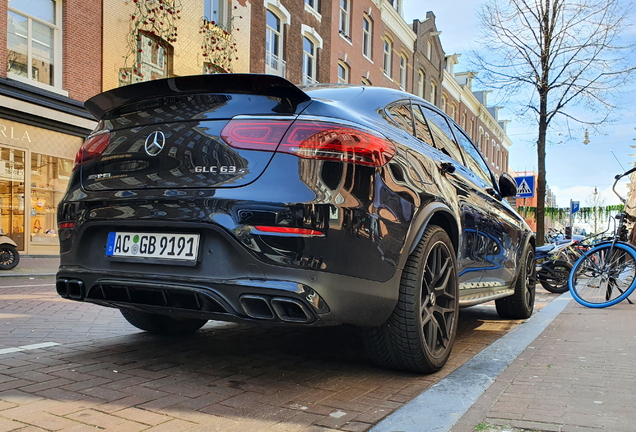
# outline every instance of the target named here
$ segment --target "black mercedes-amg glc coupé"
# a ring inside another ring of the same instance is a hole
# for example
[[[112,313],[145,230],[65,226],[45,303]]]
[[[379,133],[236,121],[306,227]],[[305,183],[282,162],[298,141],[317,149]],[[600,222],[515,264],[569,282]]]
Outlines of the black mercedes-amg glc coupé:
[[[534,299],[534,239],[532,231],[504,199],[517,194],[514,180],[505,173],[496,180],[477,148],[455,122],[431,104],[410,94],[386,88],[339,85],[319,85],[300,88],[275,75],[229,74],[170,78],[117,88],[93,97],[84,105],[100,122],[78,152],[69,187],[58,208],[61,261],[55,288],[62,297],[119,309],[132,325],[152,333],[177,334],[196,331],[209,320],[304,326],[351,324],[363,327],[367,349],[381,366],[424,372],[440,370],[451,353],[458,321],[458,308],[494,300],[499,314],[506,318],[527,318],[532,314]]]

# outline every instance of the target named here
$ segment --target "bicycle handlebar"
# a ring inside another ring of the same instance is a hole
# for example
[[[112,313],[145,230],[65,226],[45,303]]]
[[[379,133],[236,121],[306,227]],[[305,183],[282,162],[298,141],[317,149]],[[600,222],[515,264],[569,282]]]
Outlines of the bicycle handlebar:
[[[615,176],[615,180],[612,187],[612,191],[617,195],[620,200],[626,207],[630,209],[634,207],[628,205],[626,199],[621,196],[616,190],[615,187],[618,181],[622,178],[636,171],[636,165],[635,167],[629,170],[622,174],[619,174]]]
[[[622,174],[619,174],[615,176],[615,180],[619,180],[619,179],[632,173],[636,171],[636,167],[635,167],[631,169]]]

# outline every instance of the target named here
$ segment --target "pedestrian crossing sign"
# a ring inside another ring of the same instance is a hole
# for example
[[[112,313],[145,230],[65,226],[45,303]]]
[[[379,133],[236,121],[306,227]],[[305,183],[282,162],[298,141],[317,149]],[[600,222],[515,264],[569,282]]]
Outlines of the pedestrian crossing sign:
[[[520,177],[515,177],[515,181],[517,185],[517,194],[514,198],[529,198],[534,197],[535,193],[535,180],[534,176],[522,176]]]

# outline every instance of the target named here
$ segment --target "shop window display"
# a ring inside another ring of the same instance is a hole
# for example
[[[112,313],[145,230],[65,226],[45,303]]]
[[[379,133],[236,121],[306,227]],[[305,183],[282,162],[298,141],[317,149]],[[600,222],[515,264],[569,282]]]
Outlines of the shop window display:
[[[56,245],[58,241],[57,235],[56,212],[57,205],[63,196],[70,178],[73,163],[71,160],[35,153],[31,154],[31,176],[30,221],[29,231],[31,243],[35,245]]]
[[[6,234],[16,242],[19,250],[24,250],[25,210],[25,191],[24,187],[25,175],[25,151],[3,147],[0,147],[0,195],[1,227],[5,234]]]

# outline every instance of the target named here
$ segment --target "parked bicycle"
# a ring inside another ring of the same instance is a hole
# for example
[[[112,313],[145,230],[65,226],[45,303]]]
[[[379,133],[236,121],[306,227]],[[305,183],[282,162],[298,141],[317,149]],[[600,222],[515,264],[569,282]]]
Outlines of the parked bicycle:
[[[611,240],[602,242],[593,247],[577,260],[569,276],[568,285],[573,298],[579,303],[587,307],[600,308],[614,305],[626,299],[633,305],[629,297],[636,288],[636,248],[627,242],[627,223],[636,219],[627,213],[628,203],[615,189],[616,185],[620,179],[636,171],[636,167],[616,176],[612,189],[625,206],[625,210],[616,216],[618,223],[615,229]]]
[[[548,244],[535,248],[536,270],[537,278],[543,288],[552,293],[565,293],[568,289],[568,278],[574,262],[570,260],[570,254],[574,252],[573,246],[578,242],[575,240],[566,240],[555,243]]]

